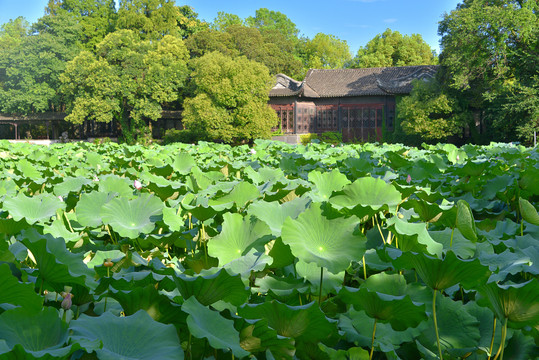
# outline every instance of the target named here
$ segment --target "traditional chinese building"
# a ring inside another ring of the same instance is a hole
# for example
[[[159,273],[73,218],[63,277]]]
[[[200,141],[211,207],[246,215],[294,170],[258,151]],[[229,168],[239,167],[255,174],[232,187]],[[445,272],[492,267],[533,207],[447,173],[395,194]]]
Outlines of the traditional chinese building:
[[[270,92],[270,105],[277,113],[280,119],[279,129],[285,134],[323,133],[329,131],[342,132],[344,141],[357,140],[365,141],[381,139],[383,125],[390,132],[394,126],[396,97],[410,94],[412,87],[412,81],[416,79],[425,80],[434,77],[438,66],[426,65],[420,66],[351,69],[311,69],[301,83],[283,74],[277,75],[275,85]]]

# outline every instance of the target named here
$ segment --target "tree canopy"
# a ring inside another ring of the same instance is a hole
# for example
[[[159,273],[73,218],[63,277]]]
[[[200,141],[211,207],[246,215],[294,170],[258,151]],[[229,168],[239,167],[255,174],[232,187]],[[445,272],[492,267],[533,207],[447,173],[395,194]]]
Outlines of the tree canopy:
[[[422,38],[420,34],[402,35],[400,32],[387,29],[384,33],[376,35],[373,39],[369,41],[365,47],[361,47],[353,61],[351,67],[365,68],[372,67],[406,66],[417,65],[433,65],[437,63],[437,60],[432,49]]]
[[[312,39],[303,39],[303,45],[301,46],[301,50],[306,68],[323,68],[327,69],[342,68],[350,61],[351,57],[350,48],[345,40],[341,40],[335,36],[330,34],[319,33]]]
[[[536,0],[530,1],[496,0],[497,1],[466,0],[440,22],[439,31],[441,38],[442,52],[439,60],[446,70],[445,83],[452,88],[460,91],[461,95],[470,99],[470,106],[477,111],[493,131],[490,135],[496,140],[501,141],[519,136],[524,140],[530,140],[534,129],[538,131],[539,105],[535,96],[539,91],[538,79],[539,75],[539,5]]]
[[[193,61],[194,70],[191,76],[196,88],[194,97],[185,99],[183,117],[184,126],[190,131],[197,134],[199,138],[230,143],[237,143],[258,138],[269,138],[271,134],[271,128],[277,125],[278,120],[276,114],[268,105],[268,96],[269,90],[272,86],[273,78],[265,66],[242,56],[233,58],[218,52],[210,52]]]
[[[184,86],[187,75],[187,66],[188,52],[181,39],[167,34],[160,40],[142,40],[133,30],[120,30],[106,36],[104,40],[97,45],[96,55],[85,50],[67,64],[66,72],[61,77],[63,93],[68,100],[68,115],[66,120],[81,124],[86,118],[109,123],[113,118],[119,121],[126,141],[141,140],[147,133],[146,119],[157,120],[161,115],[163,105],[177,100],[179,91]]]

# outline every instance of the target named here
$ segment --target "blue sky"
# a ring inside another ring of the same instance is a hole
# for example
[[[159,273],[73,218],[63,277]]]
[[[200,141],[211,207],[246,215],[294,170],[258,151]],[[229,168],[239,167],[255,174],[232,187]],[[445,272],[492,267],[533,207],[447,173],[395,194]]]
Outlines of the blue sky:
[[[284,13],[295,23],[302,34],[311,38],[319,32],[335,35],[342,40],[346,40],[354,56],[360,46],[365,46],[368,41],[388,28],[409,35],[415,33],[422,35],[423,39],[434,49],[439,53],[439,38],[437,34],[438,23],[445,12],[449,12],[457,7],[459,0],[322,0],[236,0],[232,1],[214,0],[177,0],[177,5],[191,5],[202,20],[211,21],[216,17],[218,10],[238,15],[242,18],[254,15],[256,9],[265,8]],[[47,0],[0,0],[0,25],[17,16],[23,16],[32,22],[43,15]]]

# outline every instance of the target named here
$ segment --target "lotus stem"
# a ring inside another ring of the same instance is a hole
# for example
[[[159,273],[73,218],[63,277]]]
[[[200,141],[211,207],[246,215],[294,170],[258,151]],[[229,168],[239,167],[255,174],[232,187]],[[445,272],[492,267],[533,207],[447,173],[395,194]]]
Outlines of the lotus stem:
[[[521,224],[520,228],[521,232],[521,236],[523,236],[523,220],[521,217],[521,222],[520,226]]]
[[[362,259],[363,267],[364,278],[365,280],[367,279],[366,264],[365,257],[364,254]]]
[[[450,247],[452,247],[452,244],[454,232],[454,228],[452,228],[450,240]]]
[[[321,305],[322,293],[323,277],[323,267],[321,267],[320,280],[319,298],[318,300],[319,306]]]
[[[489,351],[488,360],[490,360],[492,354],[494,342],[495,338],[496,324],[497,319],[495,315],[493,321],[493,329],[491,341]]]
[[[507,330],[507,318],[504,319],[504,324],[502,328],[501,335],[501,341],[500,346],[494,360],[498,360],[498,358],[501,360],[503,360],[503,356],[504,352],[505,342]]]
[[[74,231],[65,211],[63,211],[63,213],[68,225],[71,232],[74,233]]]
[[[374,322],[373,331],[372,335],[371,348],[369,358],[369,360],[373,360],[372,359],[374,347],[375,334],[376,332],[377,320],[375,317]]]
[[[440,360],[443,360],[443,357],[441,347],[437,322],[436,311],[436,296],[437,290],[433,288],[433,317],[434,321],[435,331],[437,342],[437,344],[439,355]]]
[[[381,237],[384,245],[386,244],[385,239],[382,232],[380,225],[377,218],[377,216],[375,213],[374,218],[375,222]]]

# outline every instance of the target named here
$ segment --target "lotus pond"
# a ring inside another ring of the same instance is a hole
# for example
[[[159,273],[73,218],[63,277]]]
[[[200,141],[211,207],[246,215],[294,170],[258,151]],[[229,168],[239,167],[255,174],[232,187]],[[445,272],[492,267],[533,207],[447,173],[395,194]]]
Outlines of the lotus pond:
[[[297,146],[258,140],[253,148],[200,143],[150,147],[79,143],[41,146],[0,142],[0,359],[442,359],[535,359],[539,357],[539,151],[510,144],[479,146],[425,145],[422,149],[376,144],[335,146],[316,144]]]

